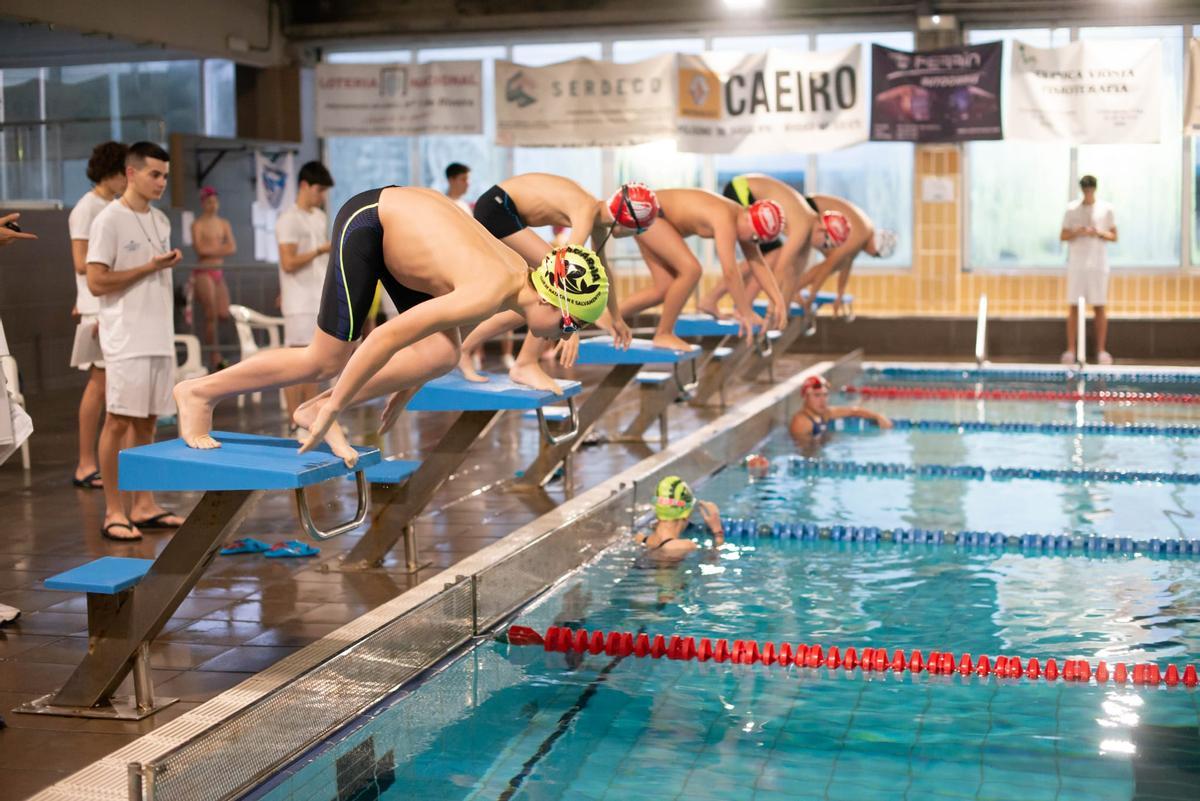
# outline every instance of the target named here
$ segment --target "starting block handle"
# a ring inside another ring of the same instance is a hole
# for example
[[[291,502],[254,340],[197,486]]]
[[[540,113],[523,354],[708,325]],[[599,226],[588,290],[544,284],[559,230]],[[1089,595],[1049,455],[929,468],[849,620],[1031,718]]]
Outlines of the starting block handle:
[[[773,353],[773,344],[764,326],[763,336],[755,338],[754,343],[754,349],[759,356],[764,359],[768,359],[772,357]]]
[[[314,522],[302,487],[295,490],[299,515],[303,529],[308,536],[315,540],[322,541],[330,539],[346,533],[364,524],[368,516],[370,501],[370,484],[367,479],[364,470],[356,471],[357,502],[357,509],[354,519],[345,523],[338,525],[327,531],[322,531]]]
[[[681,398],[685,400],[690,400],[693,396],[699,384],[697,365],[698,360],[693,358],[689,360],[692,374],[690,382],[684,383],[680,377],[681,369],[681,363],[677,362],[674,366],[673,372],[673,376]]]
[[[558,435],[552,434],[542,406],[536,409],[538,422],[542,433],[549,445],[556,446],[571,440],[575,438],[579,430],[579,417],[574,397],[567,398],[570,421],[570,429]]]

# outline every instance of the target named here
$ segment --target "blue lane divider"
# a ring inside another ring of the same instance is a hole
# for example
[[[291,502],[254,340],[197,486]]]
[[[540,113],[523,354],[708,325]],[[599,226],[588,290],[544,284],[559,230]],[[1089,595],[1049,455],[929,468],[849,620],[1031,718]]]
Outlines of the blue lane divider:
[[[838,542],[950,545],[966,550],[1015,550],[1036,554],[1130,554],[1200,557],[1200,539],[1107,537],[1097,535],[1028,533],[1019,535],[981,531],[951,531],[916,528],[884,528],[873,526],[820,525],[812,522],[761,522],[753,518],[722,518],[727,538],[756,539],[789,539],[805,541],[828,540]]]
[[[789,460],[789,468],[795,473],[829,476],[867,476],[981,480],[989,477],[994,480],[1027,479],[1061,481],[1090,481],[1124,483],[1144,482],[1188,484],[1200,484],[1200,474],[1192,473],[1149,471],[1086,470],[1042,468],[997,467],[989,470],[981,466],[965,465],[910,464],[838,461],[792,456]]]
[[[1081,374],[1073,370],[1028,370],[999,368],[958,370],[943,368],[891,367],[872,367],[862,370],[866,375],[923,380],[1014,381],[1060,383],[1076,380],[1081,377],[1088,381],[1105,381],[1121,383],[1200,383],[1200,373],[1168,372],[1107,372],[1087,369]]]
[[[1163,426],[1148,424],[1137,424],[1123,425],[1100,423],[1077,425],[1072,423],[1054,422],[1033,423],[1029,422],[999,422],[892,419],[894,429],[930,431],[1067,434],[1158,436],[1185,437],[1200,437],[1200,426]]]

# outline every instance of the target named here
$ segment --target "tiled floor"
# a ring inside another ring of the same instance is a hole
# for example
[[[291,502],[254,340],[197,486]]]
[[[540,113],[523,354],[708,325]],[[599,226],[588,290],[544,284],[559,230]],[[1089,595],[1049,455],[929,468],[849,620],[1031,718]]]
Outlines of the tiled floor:
[[[141,543],[122,545],[101,539],[102,493],[72,489],[69,482],[75,450],[74,420],[76,391],[29,399],[37,431],[32,442],[34,469],[27,481],[15,458],[0,469],[0,601],[24,610],[18,622],[0,629],[0,713],[9,726],[0,731],[0,801],[20,800],[183,713],[492,542],[558,504],[564,496],[560,481],[536,498],[495,488],[470,498],[471,491],[507,479],[531,461],[539,443],[535,423],[508,414],[470,454],[459,473],[443,487],[416,526],[422,558],[433,563],[414,578],[402,572],[403,555],[392,556],[382,570],[370,573],[323,572],[321,568],[350,549],[358,536],[349,535],[321,544],[321,556],[306,560],[267,560],[257,556],[218,557],[153,645],[152,660],[157,691],[181,701],[141,722],[119,722],[14,714],[12,707],[60,687],[87,648],[85,597],[41,589],[45,577],[104,555],[154,557],[171,534],[148,535]],[[381,445],[385,453],[412,459],[437,442],[454,415],[412,414],[382,443],[371,433],[378,408],[367,407],[346,416],[357,441]],[[589,446],[576,461],[575,488],[591,486],[658,450],[656,444]],[[239,533],[270,541],[300,537],[292,496],[282,492],[269,494],[251,513]],[[281,417],[269,392],[262,408],[249,404],[240,412],[231,401],[218,409],[218,429],[281,434]],[[675,405],[670,412],[672,436],[680,436],[717,416],[718,410]],[[329,482],[313,490],[333,515],[346,512],[353,501],[351,483]],[[636,389],[629,389],[599,428],[629,420],[637,403]],[[196,493],[163,493],[161,499],[168,507],[187,512],[197,499]],[[790,375],[813,359],[791,355],[777,375]],[[753,396],[754,385],[739,385],[727,393],[732,404]],[[588,368],[574,376],[593,386],[604,370]],[[173,436],[174,429],[162,429],[159,436]]]

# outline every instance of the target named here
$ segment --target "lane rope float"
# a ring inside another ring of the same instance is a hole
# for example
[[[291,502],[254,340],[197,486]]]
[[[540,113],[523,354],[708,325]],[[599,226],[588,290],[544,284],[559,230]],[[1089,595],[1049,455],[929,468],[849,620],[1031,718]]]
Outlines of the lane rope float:
[[[1102,382],[1144,384],[1187,384],[1200,383],[1200,372],[1123,372],[1101,371],[1091,369],[1081,372],[1073,370],[1051,369],[1040,370],[1003,368],[967,369],[958,370],[942,368],[900,367],[867,367],[862,371],[868,375],[922,381],[948,380],[953,381],[1017,381],[1047,383],[1064,383],[1081,379],[1090,382]]]
[[[907,464],[827,460],[808,457],[792,456],[788,459],[789,470],[796,474],[847,477],[845,476],[915,477],[924,479],[995,480],[1027,479],[1063,482],[1093,481],[1098,482],[1131,483],[1140,482],[1155,483],[1200,484],[1200,473],[1190,473],[1163,471],[1136,471],[1008,467],[986,468],[974,465]]]
[[[974,676],[982,678],[1041,680],[1078,685],[1132,685],[1136,687],[1196,687],[1200,681],[1195,664],[1186,664],[1181,668],[1173,662],[1162,669],[1157,663],[1109,664],[1101,659],[1094,666],[1086,659],[1060,660],[1047,658],[1044,665],[1037,657],[973,655],[963,652],[956,657],[952,651],[930,651],[927,658],[919,648],[907,653],[900,649],[847,647],[844,651],[835,646],[765,642],[760,646],[756,641],[700,638],[673,635],[668,639],[661,634],[593,631],[551,626],[544,636],[526,626],[509,626],[506,642],[518,646],[541,646],[547,652],[571,652],[672,660],[773,666],[882,673]]]
[[[866,398],[901,399],[968,400],[1011,400],[1164,404],[1182,404],[1186,405],[1200,403],[1200,395],[1156,392],[1086,391],[968,388],[956,387],[917,387],[886,385],[871,385],[867,386],[849,385],[842,388],[844,392]]]
[[[963,421],[891,418],[894,430],[908,430],[961,433],[1032,433],[1036,434],[1161,436],[1170,437],[1200,437],[1200,426],[1164,426],[1149,424],[1134,424],[1122,425],[1107,423],[1088,423],[1080,425],[1060,422],[1009,422]],[[842,418],[857,421],[861,428],[878,429],[871,421],[854,418]],[[853,426],[844,426],[845,430],[852,430]]]

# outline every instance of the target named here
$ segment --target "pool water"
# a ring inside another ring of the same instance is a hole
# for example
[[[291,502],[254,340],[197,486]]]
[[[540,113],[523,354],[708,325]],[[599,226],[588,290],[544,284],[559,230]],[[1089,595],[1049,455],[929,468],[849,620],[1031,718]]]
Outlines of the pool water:
[[[553,653],[486,640],[414,688],[393,698],[256,793],[266,799],[620,799],[649,797],[699,799],[1193,799],[1200,784],[1200,693],[1182,688],[1141,688],[887,673],[883,674]],[[1098,557],[984,553],[937,546],[731,539],[719,550],[704,548],[677,565],[649,565],[628,541],[610,549],[523,611],[515,622],[543,631],[552,624],[594,630],[862,647],[1047,658],[1186,664],[1200,659],[1200,560],[1117,555]],[[786,469],[795,447],[781,431],[759,447],[773,462],[767,478],[754,481],[737,465],[722,470],[700,489],[729,516],[785,521],[1006,531],[1093,531],[1107,535],[1196,536],[1200,489],[1193,485],[807,476]],[[904,431],[833,434],[820,457],[858,461],[1175,470],[1196,469],[1197,441],[1178,438]],[[913,418],[947,419],[946,402],[922,401]]]

